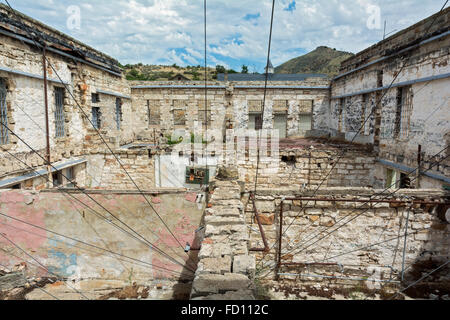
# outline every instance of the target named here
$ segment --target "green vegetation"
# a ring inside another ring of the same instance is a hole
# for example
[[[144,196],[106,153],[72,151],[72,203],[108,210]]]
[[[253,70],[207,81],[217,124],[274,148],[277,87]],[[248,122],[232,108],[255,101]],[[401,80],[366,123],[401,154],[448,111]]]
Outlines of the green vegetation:
[[[171,134],[167,134],[166,137],[168,146],[169,145],[176,145],[182,143],[184,139],[184,137],[180,135],[177,138],[176,136]],[[207,141],[203,139],[203,136],[197,136],[193,133],[190,133],[190,142],[193,143],[198,143],[207,144]]]
[[[290,74],[295,73],[321,73],[329,75],[331,77],[336,76],[339,72],[340,65],[345,60],[353,56],[353,54],[348,52],[336,51],[338,50],[322,46],[307,54],[293,59],[275,68],[275,73],[286,73]]]
[[[204,80],[205,68],[200,66],[193,66],[181,67],[176,64],[169,66],[148,65],[144,65],[141,63],[133,65],[128,64],[123,67],[125,75],[127,80],[150,81],[167,81],[174,77],[175,75],[180,74],[191,80],[196,81]],[[216,74],[216,70],[212,68],[208,68],[208,80],[212,80]]]
[[[178,137],[178,139],[173,141],[172,139],[172,135],[171,134],[167,134],[166,136],[167,140],[167,144],[170,145],[176,145],[182,142],[183,141],[183,137],[181,136]]]

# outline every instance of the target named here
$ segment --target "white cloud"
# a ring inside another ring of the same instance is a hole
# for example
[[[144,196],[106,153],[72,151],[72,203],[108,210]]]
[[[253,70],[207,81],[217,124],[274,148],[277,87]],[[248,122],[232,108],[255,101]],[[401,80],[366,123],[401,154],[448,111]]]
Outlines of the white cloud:
[[[98,0],[94,2],[85,0],[76,1],[81,11],[81,30],[66,30],[66,8],[75,2],[68,0],[53,1],[49,0],[22,0],[12,2],[13,7],[82,41],[118,59],[123,63],[158,63],[164,61],[181,65],[203,63],[204,36],[203,31],[203,1],[181,0]],[[341,50],[357,52],[382,39],[383,29],[368,30],[366,7],[373,5],[379,6],[381,10],[381,21],[387,20],[388,32],[402,29],[438,11],[442,5],[442,0],[396,0],[296,0],[294,11],[283,10],[293,1],[289,0],[281,0],[277,2],[274,22],[272,51],[272,61],[276,65],[295,57],[301,52],[313,50],[318,46],[325,45]],[[215,0],[208,2],[208,25],[207,34],[209,55],[208,60],[211,65],[220,64],[240,70],[243,61],[250,65],[254,64],[261,72],[266,59],[271,7],[272,0]],[[248,14],[259,17],[248,20],[243,19]]]

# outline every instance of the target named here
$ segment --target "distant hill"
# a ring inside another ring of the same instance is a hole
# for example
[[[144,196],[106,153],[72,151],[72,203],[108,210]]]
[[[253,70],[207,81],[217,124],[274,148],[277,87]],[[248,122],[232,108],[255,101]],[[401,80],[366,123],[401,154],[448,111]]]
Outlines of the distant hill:
[[[189,79],[189,80],[198,81],[204,80],[205,71],[204,67],[198,66],[194,66],[180,67],[175,64],[171,66],[155,65],[146,65],[139,63],[140,64],[122,66],[127,79],[128,80],[160,81],[166,81],[178,74],[180,74]],[[216,69],[212,68],[208,68],[208,80],[212,80],[216,73]]]
[[[353,53],[339,51],[325,46],[321,46],[309,53],[291,60],[275,68],[275,73],[284,73],[288,74],[297,73],[321,73],[329,75],[330,77],[335,76],[339,73],[340,63],[354,55]]]

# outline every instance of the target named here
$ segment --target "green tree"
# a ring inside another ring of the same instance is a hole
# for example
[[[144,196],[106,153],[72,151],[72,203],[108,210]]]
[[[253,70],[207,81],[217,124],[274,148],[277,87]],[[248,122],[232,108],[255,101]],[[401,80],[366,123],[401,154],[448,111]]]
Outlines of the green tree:
[[[221,65],[217,65],[216,68],[216,72],[217,74],[221,73],[225,73],[226,71],[225,67]]]
[[[244,65],[243,64],[241,73],[247,74],[248,72],[248,66]]]

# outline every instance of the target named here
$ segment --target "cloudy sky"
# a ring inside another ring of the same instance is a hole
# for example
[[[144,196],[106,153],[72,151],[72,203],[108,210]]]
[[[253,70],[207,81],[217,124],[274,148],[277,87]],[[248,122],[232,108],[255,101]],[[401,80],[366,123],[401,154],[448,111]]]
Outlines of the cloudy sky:
[[[123,64],[132,63],[193,65],[204,64],[203,0],[41,0],[9,0],[13,8],[64,32],[116,58]],[[439,11],[445,1],[440,0],[276,0],[271,58],[275,66],[323,45],[345,51],[357,52],[383,39],[384,20],[387,20],[387,33],[407,27]],[[265,65],[270,22],[271,0],[208,0],[207,21],[208,63],[211,67],[220,64],[239,70],[243,64],[248,65],[250,71],[262,72]]]

